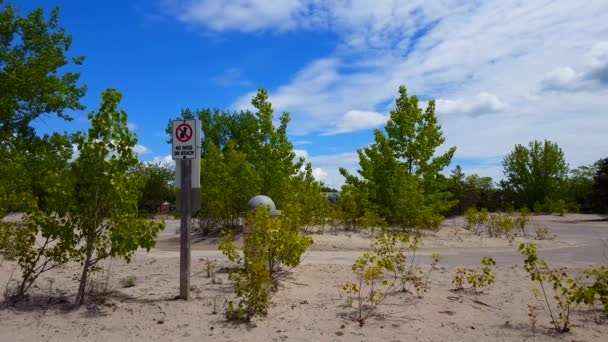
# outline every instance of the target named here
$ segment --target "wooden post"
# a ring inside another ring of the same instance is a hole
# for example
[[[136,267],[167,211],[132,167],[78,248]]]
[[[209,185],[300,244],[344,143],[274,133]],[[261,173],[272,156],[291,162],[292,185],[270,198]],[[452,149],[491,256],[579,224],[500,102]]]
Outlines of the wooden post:
[[[187,159],[181,160],[181,181],[182,203],[181,201],[182,211],[180,233],[180,299],[189,300],[190,284],[190,246],[191,216],[191,160]]]

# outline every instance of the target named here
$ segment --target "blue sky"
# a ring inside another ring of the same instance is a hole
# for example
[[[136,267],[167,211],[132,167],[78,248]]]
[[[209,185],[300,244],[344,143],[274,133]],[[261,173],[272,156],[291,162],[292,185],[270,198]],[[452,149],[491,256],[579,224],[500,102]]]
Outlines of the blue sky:
[[[431,98],[437,99],[437,113],[447,139],[441,150],[457,145],[454,163],[462,165],[465,172],[501,178],[501,158],[517,144],[536,139],[551,139],[561,146],[571,167],[585,165],[608,155],[606,132],[608,117],[608,1],[495,1],[471,2],[316,0],[259,1],[253,0],[45,1],[11,1],[25,12],[40,6],[49,9],[60,6],[60,23],[74,39],[70,54],[87,56],[84,65],[78,68],[89,90],[83,102],[89,108],[70,123],[45,118],[35,122],[39,132],[87,129],[86,112],[98,108],[101,90],[114,87],[124,94],[123,106],[138,137],[141,160],[166,160],[171,151],[163,132],[168,121],[185,108],[246,109],[257,87],[266,87],[277,112],[290,111],[292,118],[289,132],[297,153],[312,162],[317,178],[334,187],[343,183],[337,169],[340,165],[354,171],[357,167],[356,149],[372,142],[372,129],[383,126],[401,83],[424,102]]]

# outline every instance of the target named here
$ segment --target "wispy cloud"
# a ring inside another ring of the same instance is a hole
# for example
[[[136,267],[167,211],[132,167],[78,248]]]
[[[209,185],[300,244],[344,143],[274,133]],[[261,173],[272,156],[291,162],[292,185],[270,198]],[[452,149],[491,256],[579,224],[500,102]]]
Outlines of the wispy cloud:
[[[361,130],[375,128],[387,124],[388,116],[376,112],[368,111],[351,110],[346,113],[336,122],[334,127],[321,134],[324,135],[332,135],[351,132]]]
[[[229,68],[223,72],[223,73],[212,78],[209,80],[214,84],[224,87],[240,86],[242,87],[251,85],[251,82],[245,78],[240,69],[236,68]]]
[[[608,1],[486,1],[482,2],[371,1],[343,0],[324,2],[314,0],[284,1],[274,7],[276,2],[237,0],[221,1],[173,1],[173,14],[179,21],[215,32],[237,31],[241,32],[305,30],[331,31],[339,37],[339,43],[331,54],[309,62],[283,84],[270,90],[270,99],[277,110],[292,112],[291,134],[329,133],[358,129],[364,126],[352,126],[344,113],[381,113],[388,109],[386,104],[394,100],[400,84],[406,85],[410,94],[418,94],[422,99],[437,98],[437,113],[443,113],[440,120],[449,146],[459,146],[455,156],[481,159],[504,155],[517,143],[525,143],[533,139],[549,139],[559,142],[572,165],[586,164],[608,154],[603,127],[608,127],[608,117],[597,110],[606,107],[605,90],[608,83],[608,21],[602,13],[608,13]],[[327,172],[328,182],[339,182],[337,172],[328,168],[337,166],[322,159],[320,168]],[[235,101],[235,107],[248,107],[254,91],[248,91]]]
[[[151,154],[152,152],[148,147],[141,145],[137,144],[133,149],[138,155],[142,155]]]

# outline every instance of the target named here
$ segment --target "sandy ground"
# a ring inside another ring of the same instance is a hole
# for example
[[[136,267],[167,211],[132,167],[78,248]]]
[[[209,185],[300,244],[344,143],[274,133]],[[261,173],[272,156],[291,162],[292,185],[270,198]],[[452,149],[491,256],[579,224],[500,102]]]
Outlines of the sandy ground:
[[[95,303],[79,309],[71,309],[70,305],[77,290],[77,282],[72,278],[80,272],[78,265],[66,265],[42,276],[33,292],[32,300],[12,306],[0,303],[0,341],[309,341],[606,341],[608,322],[596,323],[594,319],[600,313],[582,305],[573,310],[572,320],[575,325],[571,333],[557,334],[552,328],[547,314],[542,310],[543,304],[534,297],[530,290],[534,286],[521,266],[524,258],[515,259],[514,246],[502,239],[480,241],[478,236],[469,236],[459,228],[459,220],[448,222],[436,236],[428,237],[421,252],[423,256],[435,252],[446,255],[446,263],[432,274],[430,288],[422,299],[411,293],[395,292],[378,309],[378,314],[370,318],[362,328],[352,318],[354,308],[348,307],[345,295],[337,289],[340,284],[355,280],[350,269],[351,262],[370,244],[367,234],[332,234],[314,235],[315,245],[302,264],[280,283],[278,291],[274,294],[268,316],[257,318],[250,324],[238,324],[226,321],[222,315],[225,301],[233,298],[232,286],[227,279],[228,265],[213,249],[213,239],[205,239],[195,243],[192,267],[192,299],[188,302],[173,299],[179,292],[179,258],[172,242],[171,221],[156,250],[148,254],[139,251],[130,264],[115,260],[104,265],[111,273],[110,281],[111,295],[102,303]],[[600,217],[580,215],[568,215],[564,217],[551,216],[534,218],[546,224],[557,236],[555,240],[542,242],[542,252],[566,268],[569,274],[580,273],[579,254],[569,252],[575,259],[564,259],[560,253],[583,250],[580,254],[581,263],[590,264],[602,262],[601,251],[587,263],[585,257],[602,244],[597,241],[608,237],[608,222],[597,221]],[[495,255],[514,255],[503,263],[497,258],[497,283],[479,294],[468,292],[454,292],[451,282],[457,268],[450,264],[479,264],[479,255]],[[0,283],[3,289],[15,267],[16,262],[0,259]],[[215,285],[206,275],[203,258],[217,259],[218,265]],[[528,316],[528,304],[537,305],[538,322],[533,338]],[[136,276],[135,287],[124,288],[120,281],[129,276]]]

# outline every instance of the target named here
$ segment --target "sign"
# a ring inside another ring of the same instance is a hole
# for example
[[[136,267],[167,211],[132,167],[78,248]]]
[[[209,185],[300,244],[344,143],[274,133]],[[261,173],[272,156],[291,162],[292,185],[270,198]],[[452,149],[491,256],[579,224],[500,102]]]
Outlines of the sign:
[[[196,139],[200,137],[199,126],[196,124],[196,120],[177,120],[172,122],[172,141],[173,143],[172,160],[195,159],[200,158],[200,153],[197,153],[197,147],[200,143],[200,139]]]

